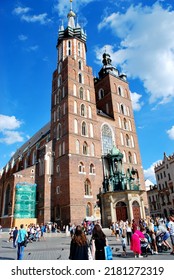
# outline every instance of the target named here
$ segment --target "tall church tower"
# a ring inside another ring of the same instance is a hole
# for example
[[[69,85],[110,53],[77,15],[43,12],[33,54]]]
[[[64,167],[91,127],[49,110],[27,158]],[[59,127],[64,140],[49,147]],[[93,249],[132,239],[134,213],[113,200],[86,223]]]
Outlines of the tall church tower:
[[[110,55],[106,53],[103,54],[103,65],[99,73],[99,77],[94,79],[91,67],[87,66],[86,61],[86,34],[83,29],[76,20],[76,16],[71,7],[67,16],[68,22],[66,29],[62,24],[59,30],[57,45],[57,69],[53,72],[52,87],[51,126],[51,138],[53,145],[54,160],[51,193],[51,219],[61,224],[74,223],[80,223],[84,218],[89,219],[102,219],[102,224],[106,226],[117,220],[135,219],[144,218],[146,214],[145,209],[147,205],[147,198],[145,193],[144,180],[140,154],[134,120],[129,88],[126,75],[120,74],[117,68],[112,65]]]
[[[97,204],[96,206],[97,194],[101,185],[101,176],[96,176],[96,165],[98,170],[102,170],[100,150],[99,149],[99,139],[94,135],[97,128],[97,119],[95,97],[94,85],[92,73],[92,69],[86,65],[86,34],[81,26],[75,20],[76,16],[71,7],[68,17],[68,25],[66,28],[62,25],[59,30],[57,46],[58,55],[57,62],[57,69],[53,72],[52,89],[51,124],[51,137],[53,140],[54,162],[54,174],[52,180],[52,218],[58,222],[68,223],[81,221],[87,216],[97,215]]]

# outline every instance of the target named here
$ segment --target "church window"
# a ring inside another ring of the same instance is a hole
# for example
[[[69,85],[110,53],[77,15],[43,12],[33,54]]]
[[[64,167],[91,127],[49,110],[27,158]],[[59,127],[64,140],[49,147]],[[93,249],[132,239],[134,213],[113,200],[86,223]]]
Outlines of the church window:
[[[104,90],[103,89],[99,89],[98,94],[98,99],[101,100],[104,96]]]
[[[126,146],[128,147],[132,146],[130,144],[130,139],[127,133],[126,135]]]
[[[102,127],[102,148],[103,154],[108,154],[111,149],[112,149],[114,141],[113,140],[113,136],[111,128],[110,129],[109,125],[105,124]]]
[[[57,111],[57,119],[60,120],[61,116],[61,108],[62,107],[58,106]]]
[[[84,99],[84,91],[82,87],[80,87],[79,95],[80,99]]]
[[[89,172],[91,174],[95,174],[95,169],[94,164],[91,163],[89,169],[90,169]]]
[[[129,163],[132,163],[132,156],[131,152],[128,152],[128,159]]]
[[[4,212],[3,210],[4,213],[2,214],[7,215],[8,215],[8,209],[10,202],[10,186],[8,183],[8,185],[5,192],[4,199],[5,204],[4,207]]]
[[[119,122],[119,127],[122,128],[121,122],[121,118],[120,117],[118,118]]]
[[[78,44],[78,56],[81,56],[81,45],[79,41]]]
[[[61,137],[61,124],[59,123],[57,127],[57,139],[60,139]]]
[[[78,76],[79,78],[79,83],[82,83],[82,74],[80,72]]]
[[[60,73],[62,69],[62,63],[60,62],[58,66],[58,72],[60,75]]]
[[[65,96],[65,88],[63,86],[62,91],[62,98],[66,97]]]
[[[91,203],[88,202],[86,206],[86,216],[89,217],[92,215],[92,207]]]
[[[123,97],[124,97],[124,94],[123,89],[120,85],[118,88],[118,94]]]
[[[87,136],[87,126],[86,122],[83,121],[82,124],[82,132],[81,132],[83,136]]]
[[[63,155],[62,154],[62,146],[60,142],[58,149],[59,156]]]
[[[62,153],[64,156],[65,152],[65,141],[63,141],[62,146]]]
[[[80,162],[78,167],[79,173],[84,173],[84,166],[83,162]]]
[[[86,108],[84,104],[81,104],[81,108],[80,113],[81,111],[81,116],[86,116]]]
[[[80,59],[78,62],[78,66],[79,70],[82,70],[82,63]]]
[[[132,127],[130,119],[128,122],[129,124],[129,130],[132,131]]]
[[[68,55],[71,55],[71,41],[69,39],[68,44]]]
[[[85,141],[83,144],[83,155],[88,155],[88,145]]]
[[[60,87],[62,83],[62,79],[61,75],[59,75],[58,80],[58,87]]]
[[[109,114],[109,105],[110,104],[106,103],[106,113]]]
[[[91,185],[89,180],[88,179],[84,182],[85,194],[87,196],[91,196],[92,194]]]

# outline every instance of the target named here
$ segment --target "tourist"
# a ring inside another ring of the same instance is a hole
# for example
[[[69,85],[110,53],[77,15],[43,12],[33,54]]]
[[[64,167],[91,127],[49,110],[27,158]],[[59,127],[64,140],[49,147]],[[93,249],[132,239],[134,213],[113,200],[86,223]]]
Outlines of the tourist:
[[[130,249],[134,252],[135,258],[142,258],[141,253],[142,253],[141,250],[141,240],[144,240],[145,238],[144,234],[141,231],[137,230],[132,234],[131,240],[131,244]]]
[[[172,247],[172,252],[169,254],[174,255],[174,215],[172,216],[170,216],[169,219],[168,228],[170,236]]]
[[[98,224],[96,224],[93,230],[91,240],[92,238],[92,255],[93,259],[98,260],[105,260],[105,254],[104,247],[108,245],[108,242],[106,236],[102,230],[101,226]]]
[[[76,228],[71,240],[70,248],[70,252],[69,259],[72,260],[88,260],[88,245],[87,238],[85,234],[80,225],[79,224]]]
[[[24,246],[23,241],[24,243],[25,236],[27,236],[27,232],[24,228],[24,225],[22,224],[21,223],[20,228],[18,232],[18,234],[16,238],[17,248],[18,246],[17,253],[17,260],[22,260],[23,258],[24,250]]]

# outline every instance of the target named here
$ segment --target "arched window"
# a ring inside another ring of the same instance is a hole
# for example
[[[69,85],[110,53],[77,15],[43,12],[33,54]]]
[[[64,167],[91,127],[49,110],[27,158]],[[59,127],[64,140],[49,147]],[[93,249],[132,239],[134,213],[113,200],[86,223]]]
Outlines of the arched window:
[[[62,83],[62,79],[61,75],[59,75],[58,80],[58,87],[60,87]]]
[[[102,127],[102,150],[103,154],[108,154],[109,152],[113,147],[113,143],[114,143],[112,131],[110,127],[108,126],[110,125],[104,124]]]
[[[8,215],[8,210],[10,202],[10,186],[8,183],[8,185],[5,192],[4,199],[5,204],[4,205],[4,213],[2,214],[7,215]]]
[[[84,104],[81,104],[81,108],[80,113],[81,111],[81,116],[86,116],[86,108]]]
[[[85,195],[87,196],[91,196],[92,194],[91,185],[89,180],[87,178],[86,181],[84,183]]]
[[[90,166],[89,170],[90,168],[89,173],[91,174],[95,174],[95,170],[94,163],[93,165],[91,162]]]
[[[130,147],[131,146],[130,143],[130,139],[128,134],[126,134],[126,146]]]
[[[84,173],[84,166],[83,162],[80,162],[78,167],[79,173]]]
[[[71,55],[71,41],[69,39],[68,44],[68,55]]]
[[[74,119],[74,133],[78,134],[76,133],[78,133],[78,123],[77,119]]]
[[[61,108],[62,107],[58,106],[57,111],[57,120],[60,120],[61,116]]]
[[[62,146],[60,142],[58,149],[58,153],[60,157],[62,154]]]
[[[78,64],[79,70],[82,70],[82,63],[79,59]]]
[[[62,91],[62,98],[66,97],[65,96],[65,88],[63,86]]]
[[[79,78],[79,83],[82,83],[82,74],[80,72],[78,76]]]
[[[120,85],[118,88],[118,94],[123,97],[124,97],[124,92],[122,87]]]
[[[87,126],[86,122],[83,121],[82,124],[82,128],[81,132],[83,136],[87,136]]]
[[[76,153],[79,154],[80,152],[80,144],[79,140],[76,140]]]
[[[86,142],[84,142],[83,145],[83,155],[88,155],[88,146]]]
[[[131,152],[128,152],[128,160],[131,165],[132,162],[132,156]]]
[[[121,122],[121,118],[120,117],[118,118],[119,122],[119,127],[122,128]]]
[[[32,156],[32,164],[33,166],[36,162],[36,151],[33,151]]]
[[[103,98],[104,96],[104,90],[103,89],[99,89],[98,94],[98,98],[99,100]]]
[[[126,118],[124,118],[123,121],[124,129],[127,130],[128,130],[128,124]]]
[[[64,156],[65,152],[65,141],[63,141],[62,146],[62,153]]]
[[[92,216],[92,206],[90,202],[88,202],[86,206],[86,216],[88,217]]]
[[[79,95],[80,99],[84,99],[84,91],[82,87],[80,87]]]
[[[61,137],[61,124],[59,123],[57,127],[57,139],[60,139]]]
[[[78,56],[81,56],[81,45],[79,41],[78,44]]]
[[[60,62],[58,66],[58,73],[60,73],[62,69],[62,62]]]

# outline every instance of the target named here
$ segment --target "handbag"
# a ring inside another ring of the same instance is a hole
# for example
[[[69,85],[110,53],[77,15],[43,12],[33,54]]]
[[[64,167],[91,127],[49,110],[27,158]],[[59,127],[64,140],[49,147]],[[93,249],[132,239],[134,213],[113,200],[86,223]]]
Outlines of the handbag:
[[[93,257],[92,256],[90,247],[88,247],[88,260],[93,260]]]
[[[23,241],[19,244],[22,244],[20,245],[26,247],[28,242],[27,237],[28,236],[25,236]]]
[[[112,260],[113,258],[112,254],[112,250],[110,246],[105,246],[104,248],[105,256],[105,260]]]

